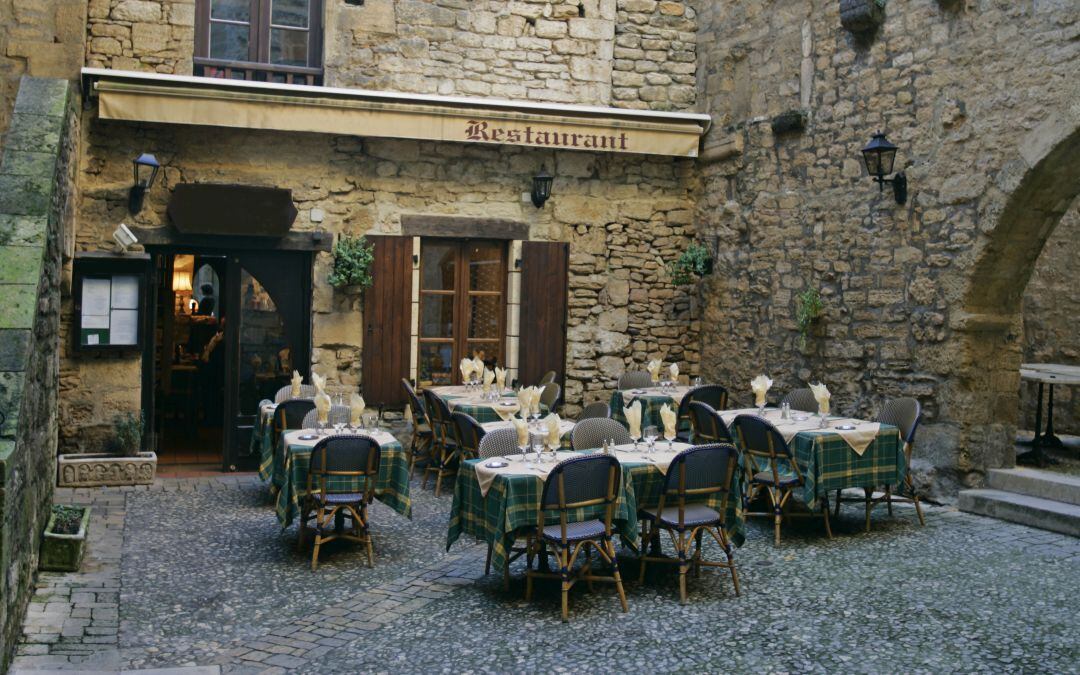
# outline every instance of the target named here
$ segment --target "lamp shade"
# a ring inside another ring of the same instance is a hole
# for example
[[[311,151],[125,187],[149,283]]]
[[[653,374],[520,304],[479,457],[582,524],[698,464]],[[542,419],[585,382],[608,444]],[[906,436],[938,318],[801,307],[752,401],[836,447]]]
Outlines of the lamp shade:
[[[172,290],[175,292],[180,292],[184,291],[189,292],[193,290],[192,283],[192,276],[190,272],[182,271],[174,271],[172,282]]]
[[[865,165],[869,175],[880,178],[892,173],[897,147],[889,142],[881,131],[873,135],[872,139],[862,150]]]
[[[533,179],[533,183],[531,195],[534,205],[538,208],[542,207],[550,196],[553,179],[553,175],[547,172],[545,166],[542,166],[540,171]]]
[[[134,180],[137,187],[147,190],[152,186],[160,168],[160,164],[152,154],[148,153],[143,153],[133,161]]]

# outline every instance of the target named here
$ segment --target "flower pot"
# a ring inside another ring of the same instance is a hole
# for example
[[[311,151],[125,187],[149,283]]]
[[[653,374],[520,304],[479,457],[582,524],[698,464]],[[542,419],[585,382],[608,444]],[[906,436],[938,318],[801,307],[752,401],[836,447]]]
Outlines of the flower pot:
[[[98,454],[61,454],[58,459],[58,487],[120,486],[129,485],[148,485],[153,483],[156,470],[157,457],[154,452],[140,452],[136,456],[124,457],[102,453]]]
[[[340,290],[347,295],[353,296],[357,296],[362,295],[366,287],[360,284],[356,284],[354,285],[348,285],[339,287]]]
[[[91,507],[83,507],[83,511],[78,532],[74,534],[62,534],[53,532],[56,515],[51,515],[44,533],[39,556],[39,569],[47,571],[75,572],[79,570],[85,551],[87,531],[91,511]]]
[[[875,30],[884,22],[885,16],[884,0],[840,0],[840,16],[842,26],[853,33],[867,33]]]

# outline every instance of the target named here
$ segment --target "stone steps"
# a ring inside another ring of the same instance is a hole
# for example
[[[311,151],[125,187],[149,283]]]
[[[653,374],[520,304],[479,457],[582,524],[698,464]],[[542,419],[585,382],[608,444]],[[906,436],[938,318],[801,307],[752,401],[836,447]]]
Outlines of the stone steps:
[[[1028,468],[989,470],[987,477],[988,487],[994,489],[1080,506],[1080,476],[1076,476]]]
[[[986,516],[1073,536],[1080,537],[1080,506],[1074,504],[996,489],[988,488],[961,491],[959,497],[959,510]]]

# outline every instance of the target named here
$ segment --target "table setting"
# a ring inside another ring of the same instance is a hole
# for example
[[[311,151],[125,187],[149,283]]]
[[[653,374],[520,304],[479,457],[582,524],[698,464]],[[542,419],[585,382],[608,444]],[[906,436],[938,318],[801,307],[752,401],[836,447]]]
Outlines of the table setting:
[[[609,403],[613,418],[625,424],[626,420],[622,410],[633,401],[643,402],[642,422],[647,425],[660,423],[659,412],[662,406],[666,404],[677,409],[683,398],[696,386],[701,386],[702,380],[696,377],[692,385],[679,384],[679,366],[675,363],[670,364],[666,371],[662,368],[662,361],[654,360],[645,365],[654,386],[622,390],[617,390],[612,393]]]

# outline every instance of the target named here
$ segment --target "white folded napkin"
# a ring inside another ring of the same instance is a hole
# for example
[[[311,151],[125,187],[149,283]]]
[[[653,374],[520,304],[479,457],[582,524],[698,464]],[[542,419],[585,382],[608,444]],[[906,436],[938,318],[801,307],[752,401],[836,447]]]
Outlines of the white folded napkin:
[[[314,385],[317,394],[325,392],[326,378],[321,376],[314,372],[312,372],[311,377],[312,384]]]
[[[669,405],[665,403],[660,410],[660,415],[663,422],[664,430],[664,437],[669,440],[674,440],[677,435],[677,417],[676,413]]]
[[[462,380],[466,383],[470,381],[473,370],[473,360],[464,357],[459,364],[459,368],[462,375]]]
[[[822,415],[829,415],[831,394],[822,382],[817,384],[810,384],[809,386],[818,404],[819,413]]]
[[[652,381],[657,383],[659,380],[659,373],[662,367],[662,362],[659,360],[650,360],[646,367]]]
[[[670,380],[674,383],[678,383],[679,368],[676,363],[672,363],[669,368]]]
[[[483,372],[483,391],[486,395],[491,391],[491,386],[495,379],[495,373],[490,370],[486,369]]]
[[[517,396],[519,404],[519,412],[523,418],[527,416],[531,408],[531,387],[522,387],[517,391]]]
[[[291,381],[291,398],[299,398],[301,394],[301,390],[302,378],[298,371],[294,370]]]
[[[759,407],[764,406],[766,402],[766,395],[769,389],[772,385],[773,381],[765,375],[761,374],[753,379],[751,383],[751,387],[755,396],[755,404]]]
[[[633,439],[641,439],[641,402],[636,400],[628,407],[624,407],[623,411],[627,422],[630,437]]]
[[[480,358],[474,358],[472,362],[473,364],[473,371],[478,378],[482,376],[485,366],[483,362]]]
[[[558,447],[561,443],[560,417],[555,413],[550,413],[545,419],[547,431],[547,443],[549,447]]]
[[[494,371],[498,391],[500,395],[505,391],[506,370],[497,366]]]
[[[320,391],[315,397],[314,401],[317,414],[317,421],[321,424],[326,424],[328,421],[329,415],[331,408],[331,398],[325,393]]]
[[[517,433],[518,445],[520,447],[524,447],[529,445],[529,435],[528,426],[526,420],[521,418],[512,418],[513,425]]]
[[[542,388],[538,386],[535,386],[530,388],[532,389],[530,404],[530,411],[534,414],[540,414],[540,403]]]
[[[351,394],[350,403],[350,420],[352,426],[360,426],[362,422],[362,416],[366,405],[362,396],[355,392]]]

